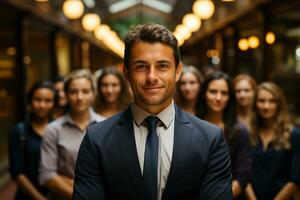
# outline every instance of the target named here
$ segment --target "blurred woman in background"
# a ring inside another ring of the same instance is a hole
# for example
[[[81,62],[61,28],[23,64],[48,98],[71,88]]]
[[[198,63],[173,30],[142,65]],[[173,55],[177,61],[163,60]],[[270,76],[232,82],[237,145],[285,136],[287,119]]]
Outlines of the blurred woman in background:
[[[71,199],[73,192],[74,175],[75,164],[80,145],[86,129],[88,125],[101,121],[103,118],[96,114],[91,107],[95,97],[95,88],[92,76],[89,70],[80,69],[72,72],[66,77],[66,79],[64,88],[69,106],[68,112],[63,116],[49,124],[45,131],[45,135],[43,140],[41,152],[40,173],[39,177],[40,183],[50,189],[49,199],[57,200],[64,199]]]
[[[235,96],[233,86],[231,80],[228,75],[220,71],[216,71],[207,76],[201,86],[198,100],[197,102],[198,110],[197,116],[216,125],[222,129],[228,144],[231,158],[231,166],[233,178],[232,187],[233,195],[235,199],[242,199],[242,193],[244,189],[249,182],[251,177],[251,169],[250,146],[248,133],[246,127],[237,122],[235,108]]]
[[[288,112],[285,98],[280,88],[273,83],[265,82],[258,86],[256,95],[254,100],[255,104],[254,107],[255,115],[251,124],[251,142],[253,146],[252,153],[253,164],[252,168],[253,172],[253,180],[247,190],[252,199],[290,200],[298,188],[300,183],[300,130],[294,127],[291,122]]]
[[[64,81],[63,77],[59,76],[52,81],[54,86],[54,88],[57,94],[56,97],[55,102],[55,106],[53,112],[53,118],[56,119],[62,116],[66,113],[67,109],[67,99],[64,90]]]
[[[38,172],[40,157],[41,145],[44,131],[51,117],[51,111],[53,110],[54,104],[55,92],[53,86],[50,82],[38,82],[33,85],[28,94],[28,102],[30,110],[30,116],[28,121],[17,124],[13,129],[10,135],[9,153],[10,165],[10,173],[12,178],[14,179],[18,186],[17,192],[15,198],[17,200],[46,200],[46,196],[47,192],[46,188],[41,187],[38,181]]]
[[[255,92],[257,85],[255,80],[250,75],[244,74],[240,74],[234,78],[233,83],[235,91],[237,102],[237,115],[238,121],[244,124],[248,129],[249,131],[250,127],[250,124],[252,112],[252,108]]]
[[[113,67],[106,67],[108,68],[103,68],[101,73],[97,81],[97,88],[98,94],[95,105],[95,109],[98,114],[106,118],[110,117],[125,109],[129,104],[131,100],[130,91],[129,93],[128,85],[123,75],[117,68]]]
[[[201,73],[196,67],[192,66],[184,66],[181,76],[177,84],[175,99],[176,104],[185,111],[190,113],[194,115],[196,114],[196,105],[197,99],[200,89],[201,84],[203,80],[203,77]]]

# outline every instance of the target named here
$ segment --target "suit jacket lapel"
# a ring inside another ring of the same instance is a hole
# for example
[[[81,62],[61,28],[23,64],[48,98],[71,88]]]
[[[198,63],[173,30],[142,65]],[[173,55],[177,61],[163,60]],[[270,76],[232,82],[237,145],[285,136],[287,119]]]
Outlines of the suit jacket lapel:
[[[131,110],[131,106],[129,106],[129,108],[121,115],[120,120],[116,129],[116,132],[123,157],[125,163],[127,167],[127,172],[128,172],[132,182],[140,199],[146,199],[145,195],[146,193],[142,175],[141,172],[137,153],[133,126],[133,120]]]
[[[173,199],[172,196],[177,180],[180,175],[183,168],[186,155],[189,145],[191,137],[191,133],[192,131],[190,127],[188,126],[189,122],[189,120],[186,114],[181,111],[177,106],[175,106],[176,112],[175,116],[174,137],[173,153],[172,158],[171,166],[168,178],[162,199]]]

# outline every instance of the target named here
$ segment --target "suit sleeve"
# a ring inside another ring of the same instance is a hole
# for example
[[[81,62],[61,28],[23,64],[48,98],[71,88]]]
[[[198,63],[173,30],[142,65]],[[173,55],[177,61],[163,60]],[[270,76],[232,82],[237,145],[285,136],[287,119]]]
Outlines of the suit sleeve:
[[[106,199],[102,167],[101,156],[99,151],[99,147],[93,142],[95,142],[92,138],[89,132],[90,132],[89,128],[88,128],[85,136],[81,144],[78,155],[76,163],[75,174],[75,180],[73,196],[73,200],[104,200]]]
[[[203,179],[201,189],[200,187],[199,199],[220,200],[229,200],[233,199],[232,194],[231,188],[232,178],[230,165],[231,165],[230,157],[228,149],[227,144],[224,139],[223,135],[220,130],[216,137],[211,146],[209,158],[206,168],[206,171]]]

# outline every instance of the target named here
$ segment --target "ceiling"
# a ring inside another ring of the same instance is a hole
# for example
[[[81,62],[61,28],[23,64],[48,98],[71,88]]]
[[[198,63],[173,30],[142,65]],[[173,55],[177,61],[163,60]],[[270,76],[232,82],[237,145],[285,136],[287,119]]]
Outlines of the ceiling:
[[[194,0],[130,0],[96,0],[96,5],[94,9],[100,14],[103,22],[108,24],[122,37],[126,34],[129,28],[137,24],[146,23],[157,23],[165,25],[172,30],[173,30],[178,23],[181,23],[182,16],[186,13],[191,11]],[[87,1],[94,1],[92,0],[84,0]]]

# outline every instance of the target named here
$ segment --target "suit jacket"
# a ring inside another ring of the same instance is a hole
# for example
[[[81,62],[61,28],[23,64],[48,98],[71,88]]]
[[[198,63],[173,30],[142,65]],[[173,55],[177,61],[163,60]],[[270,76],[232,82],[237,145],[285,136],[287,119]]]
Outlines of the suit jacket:
[[[148,200],[142,174],[140,169],[135,141],[131,108],[106,120],[88,127],[80,148],[77,160],[75,172],[75,180],[73,200]],[[226,143],[220,129],[213,125],[181,111],[178,107],[175,107],[175,121],[174,142],[172,160],[170,170],[165,189],[162,196],[162,200],[190,200],[194,199],[209,200],[228,200],[232,199],[231,185],[232,180],[230,168],[230,157]]]

